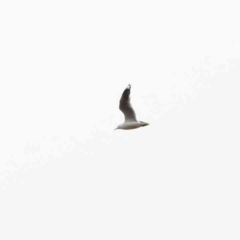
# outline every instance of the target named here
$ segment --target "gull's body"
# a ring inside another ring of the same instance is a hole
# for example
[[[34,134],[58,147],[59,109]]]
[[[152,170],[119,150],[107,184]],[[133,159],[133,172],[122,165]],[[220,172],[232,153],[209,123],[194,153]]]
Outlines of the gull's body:
[[[130,100],[130,93],[131,85],[129,84],[127,88],[124,91],[121,97],[120,101],[119,108],[123,113],[125,117],[125,122],[117,127],[116,129],[120,129],[127,130],[134,129],[145,126],[149,125],[150,124],[141,121],[137,121],[135,112],[131,105]]]

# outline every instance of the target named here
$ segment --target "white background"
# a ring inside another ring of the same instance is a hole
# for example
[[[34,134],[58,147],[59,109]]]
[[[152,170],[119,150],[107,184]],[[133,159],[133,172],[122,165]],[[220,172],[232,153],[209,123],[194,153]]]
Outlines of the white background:
[[[66,1],[24,1],[2,0],[0,6],[0,240],[21,239],[27,240],[80,239],[129,240],[182,239],[187,240],[240,239],[240,201],[239,128],[240,26],[239,2],[227,0],[221,1],[208,0],[182,1],[130,1]],[[120,96],[129,82],[132,86],[131,99],[139,120],[149,122],[150,126],[130,131],[112,130],[123,121],[123,116],[118,107]]]

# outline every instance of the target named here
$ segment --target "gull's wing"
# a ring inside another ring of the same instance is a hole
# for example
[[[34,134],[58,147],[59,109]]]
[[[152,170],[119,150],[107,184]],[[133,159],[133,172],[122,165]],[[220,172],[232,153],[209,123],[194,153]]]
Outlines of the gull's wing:
[[[121,97],[120,101],[119,108],[123,113],[125,117],[125,122],[133,121],[137,121],[135,112],[131,105],[130,100],[130,93],[131,85],[129,84],[127,88],[124,91]]]

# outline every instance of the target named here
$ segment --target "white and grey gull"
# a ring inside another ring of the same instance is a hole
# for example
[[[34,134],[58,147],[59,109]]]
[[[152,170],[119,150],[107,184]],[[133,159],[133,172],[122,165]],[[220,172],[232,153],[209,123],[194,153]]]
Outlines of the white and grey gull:
[[[150,124],[142,121],[137,121],[136,115],[134,110],[130,102],[130,95],[131,85],[129,84],[122,94],[119,105],[119,109],[122,111],[125,117],[125,121],[124,123],[119,125],[115,130],[117,129],[128,130],[135,129],[141,127],[143,127],[148,125]]]

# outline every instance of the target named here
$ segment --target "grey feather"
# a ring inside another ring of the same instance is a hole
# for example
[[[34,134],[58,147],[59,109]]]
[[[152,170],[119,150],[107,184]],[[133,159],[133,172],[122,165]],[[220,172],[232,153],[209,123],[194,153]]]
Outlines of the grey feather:
[[[120,101],[119,108],[123,113],[125,117],[125,122],[137,122],[136,115],[134,110],[130,102],[130,93],[131,85],[129,84],[127,88],[126,88],[122,94]]]

